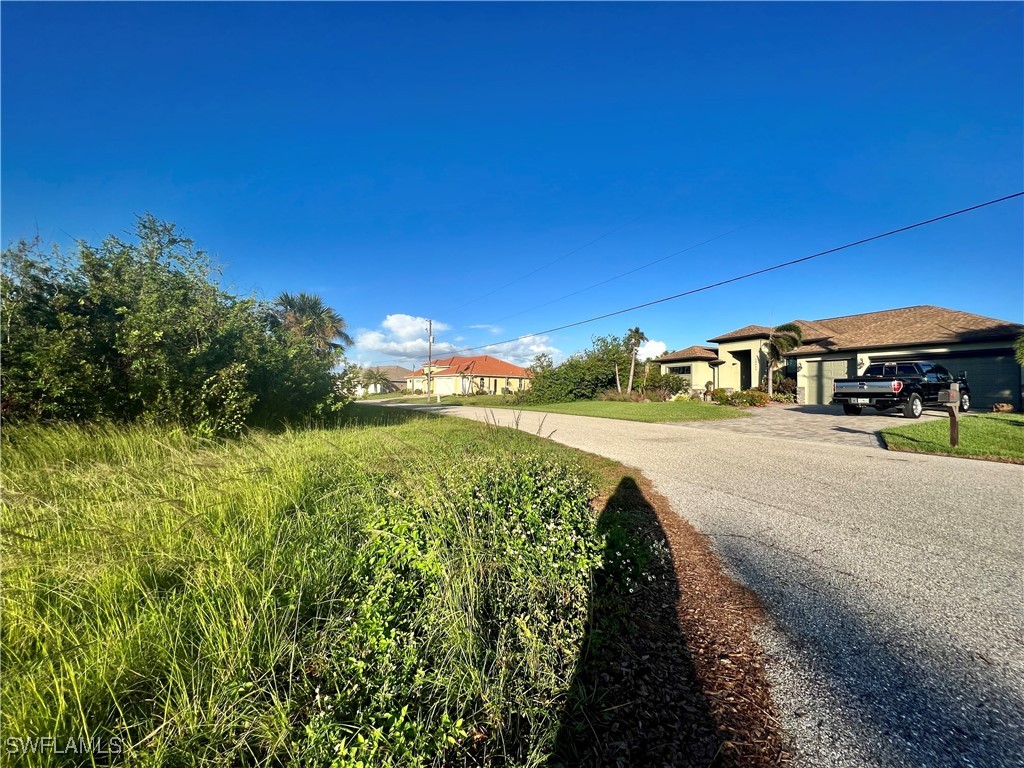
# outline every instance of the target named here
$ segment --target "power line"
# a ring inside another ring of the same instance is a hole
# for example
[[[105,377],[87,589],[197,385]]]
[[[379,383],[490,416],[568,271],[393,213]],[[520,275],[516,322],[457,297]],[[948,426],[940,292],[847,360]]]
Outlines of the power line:
[[[477,296],[464,303],[453,308],[453,312],[459,310],[485,298],[489,297],[538,273],[574,254],[579,252],[637,221],[646,214],[641,213],[628,221],[606,232],[586,243],[573,249],[550,261],[486,293]]]
[[[523,315],[559,302],[643,270],[679,255],[693,250],[759,223],[770,217],[764,216],[756,220],[719,234],[698,243],[689,246],[606,279],[530,308],[496,319],[495,323]]]
[[[528,338],[544,335],[579,326],[664,303],[802,263],[935,223],[1013,199],[1024,196],[1022,191],[974,205],[901,227],[802,257],[784,262],[671,295],[596,316],[543,330],[524,334],[507,340],[453,350],[451,354],[481,350],[512,343]]]

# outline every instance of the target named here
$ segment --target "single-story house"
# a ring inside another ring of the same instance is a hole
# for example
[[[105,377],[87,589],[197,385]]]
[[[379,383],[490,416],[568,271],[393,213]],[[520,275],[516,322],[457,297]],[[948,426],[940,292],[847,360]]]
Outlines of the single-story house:
[[[406,377],[412,373],[410,369],[400,366],[376,366],[368,367],[363,370],[384,373],[387,378],[386,382],[367,384],[361,379],[356,388],[356,396],[361,397],[368,394],[377,394],[402,391],[406,388]]]
[[[718,368],[725,363],[719,359],[716,347],[692,346],[684,349],[664,354],[652,361],[660,365],[661,373],[670,373],[683,376],[687,381],[687,386],[697,390],[703,390],[708,382],[712,383],[713,388],[717,386]]]
[[[411,391],[420,390],[427,393],[426,372],[430,371],[431,387],[430,394],[447,395],[457,394],[462,395],[483,392],[494,394],[510,394],[529,388],[533,374],[530,370],[487,355],[464,357],[456,357],[434,360],[406,377],[406,388]]]
[[[987,408],[996,402],[1009,402],[1020,410],[1022,403],[1022,368],[1015,360],[1013,346],[1016,337],[1024,331],[1024,325],[951,309],[925,305],[810,321],[792,321],[803,330],[802,345],[789,353],[783,372],[797,381],[797,402],[804,404],[822,404],[831,401],[834,379],[858,375],[872,362],[901,359],[922,359],[937,362],[955,374],[962,371],[967,375],[975,408]],[[664,373],[689,364],[695,377],[693,387],[702,388],[706,380],[721,388],[748,389],[767,379],[766,345],[773,328],[750,325],[708,340],[718,344],[714,360],[699,352],[710,348],[693,347],[656,358]],[[714,376],[701,382],[699,374],[710,373]]]

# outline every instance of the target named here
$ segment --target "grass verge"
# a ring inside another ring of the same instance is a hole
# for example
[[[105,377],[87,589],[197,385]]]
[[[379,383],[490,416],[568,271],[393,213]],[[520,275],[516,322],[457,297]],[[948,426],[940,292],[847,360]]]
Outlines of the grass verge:
[[[64,427],[6,429],[3,436],[2,601],[0,728],[8,741],[46,736],[95,743],[135,765],[244,764],[419,766],[448,764],[539,765],[572,753],[577,723],[586,730],[611,710],[593,708],[607,693],[583,670],[608,647],[628,651],[627,635],[642,631],[631,602],[671,569],[663,538],[644,533],[631,500],[600,512],[589,503],[599,490],[607,496],[624,481],[619,465],[517,432],[459,420],[354,405],[345,428],[257,434],[233,442],[201,441],[176,431],[150,428]],[[110,758],[96,751],[71,752],[25,755],[24,765],[101,765]],[[702,720],[702,751],[717,752],[714,725]],[[696,749],[681,730],[673,746],[680,755]]]
[[[504,408],[527,411],[536,411],[654,423],[718,420],[748,417],[742,410],[728,406],[689,400],[664,402],[579,401],[564,403],[533,405],[514,404],[510,398],[500,395],[460,396],[442,397],[440,404]],[[394,403],[427,404],[424,399],[403,399],[390,401]]]
[[[1024,414],[978,414],[959,419],[959,444],[955,449],[949,445],[949,423],[945,420],[937,420],[913,425],[889,428],[881,432],[889,450],[963,457],[1024,464]]]

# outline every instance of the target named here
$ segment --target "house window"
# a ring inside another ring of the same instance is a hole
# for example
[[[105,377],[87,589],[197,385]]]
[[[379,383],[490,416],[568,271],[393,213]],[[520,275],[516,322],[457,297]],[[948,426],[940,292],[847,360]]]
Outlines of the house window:
[[[668,366],[668,372],[672,374],[683,375],[691,375],[692,369],[691,365],[681,365],[677,366]]]

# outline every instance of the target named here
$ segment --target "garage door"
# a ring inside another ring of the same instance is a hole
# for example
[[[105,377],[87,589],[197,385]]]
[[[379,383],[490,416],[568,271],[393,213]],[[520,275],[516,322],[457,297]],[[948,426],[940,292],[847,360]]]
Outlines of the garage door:
[[[964,357],[960,358],[935,358],[934,362],[938,363],[954,374],[961,371],[966,371],[972,394],[973,408],[980,410],[989,410],[994,402],[1009,402],[1020,408],[1021,368],[1009,352],[1001,355]]]
[[[831,360],[803,363],[806,369],[806,385],[800,399],[801,404],[826,404],[830,402],[833,394],[833,380],[840,378],[844,378],[855,375],[855,365],[854,358],[849,359]]]

